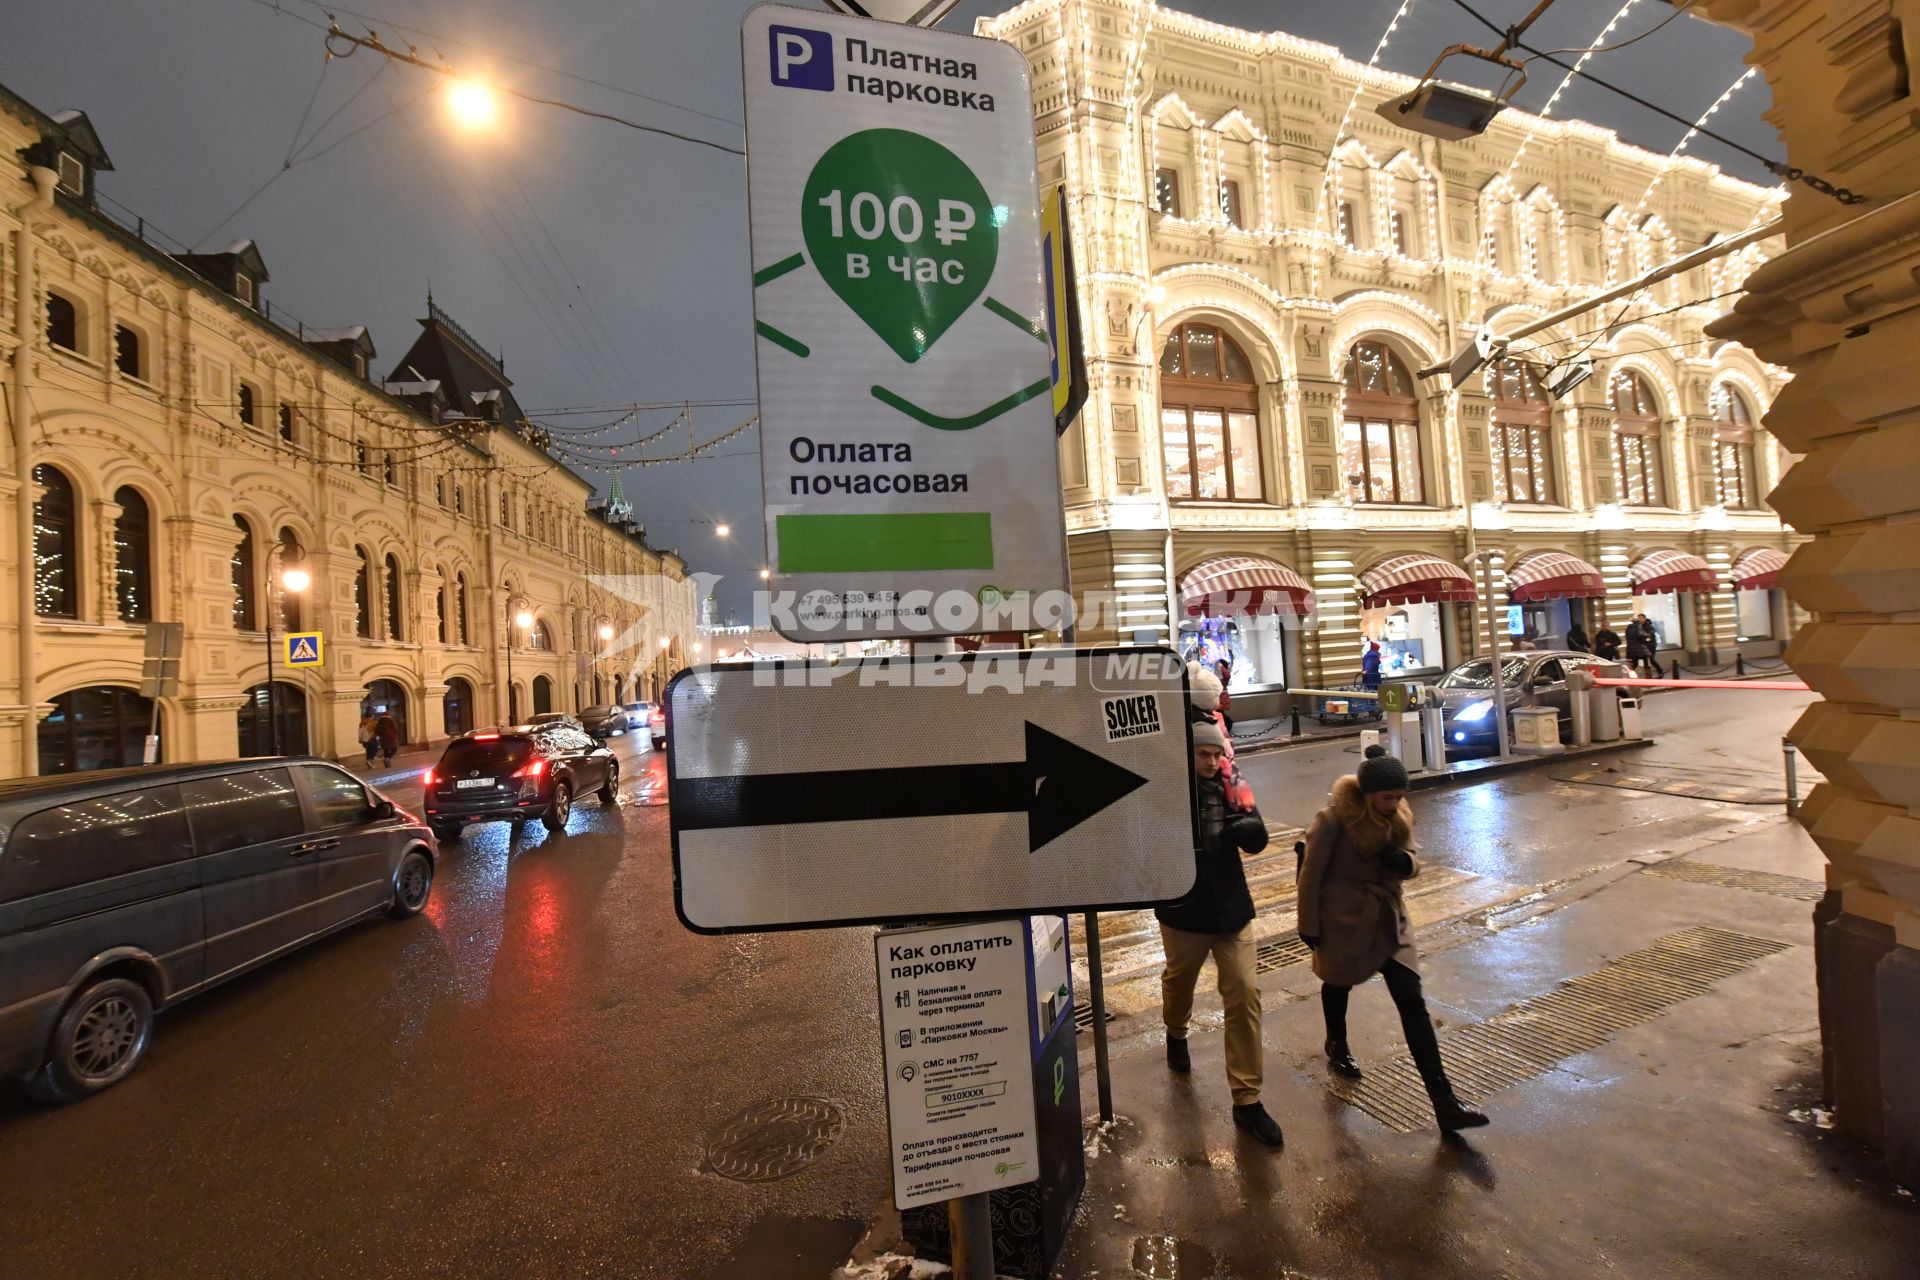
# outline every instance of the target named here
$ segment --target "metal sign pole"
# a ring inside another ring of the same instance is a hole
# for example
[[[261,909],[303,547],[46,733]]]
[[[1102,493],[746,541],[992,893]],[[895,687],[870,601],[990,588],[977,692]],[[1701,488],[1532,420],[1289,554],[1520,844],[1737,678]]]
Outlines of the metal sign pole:
[[[1104,983],[1098,913],[1089,911],[1085,916],[1089,973],[1089,997],[1092,1019],[1099,1114],[1103,1123],[1114,1119],[1104,995]]]
[[[956,1280],[995,1280],[989,1193],[980,1192],[948,1201],[948,1206],[952,1261],[952,1272]]]

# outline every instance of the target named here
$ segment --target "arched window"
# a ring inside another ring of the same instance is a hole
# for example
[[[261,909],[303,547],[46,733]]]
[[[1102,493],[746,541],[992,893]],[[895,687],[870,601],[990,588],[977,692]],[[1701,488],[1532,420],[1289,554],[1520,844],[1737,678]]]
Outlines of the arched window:
[[[1351,501],[1358,503],[1421,503],[1425,497],[1420,442],[1419,411],[1412,378],[1404,363],[1382,343],[1362,340],[1354,344],[1344,359],[1345,409],[1341,441],[1341,459]]]
[[[356,634],[364,638],[371,638],[373,634],[373,601],[374,593],[373,570],[370,556],[364,548],[356,548],[358,561],[354,585],[355,620]]]
[[[118,616],[124,622],[144,622],[152,619],[150,521],[149,508],[140,493],[131,487],[124,486],[115,491],[113,498],[121,510],[115,521],[115,581]]]
[[[550,713],[553,709],[552,704],[553,683],[550,678],[544,675],[535,676],[532,685],[532,710],[535,715]]]
[[[77,551],[75,497],[70,479],[56,467],[41,463],[33,468],[32,479],[41,491],[34,504],[34,569],[35,611],[39,616],[76,618],[79,595],[76,576]]]
[[[361,707],[362,716],[390,716],[395,722],[399,743],[404,745],[413,741],[409,728],[407,695],[402,686],[392,679],[377,679],[368,683]]]
[[[1514,503],[1549,503],[1552,491],[1550,403],[1532,366],[1521,360],[1501,360],[1489,367],[1486,378],[1494,400],[1492,419],[1492,448],[1499,500]]]
[[[457,642],[462,645],[469,645],[468,610],[468,586],[464,573],[456,574],[454,606],[453,612]]]
[[[545,619],[536,617],[529,631],[527,648],[538,651],[551,651],[553,647],[551,633]]]
[[[1610,399],[1614,415],[1614,458],[1617,501],[1628,506],[1659,506],[1664,501],[1659,457],[1661,426],[1660,409],[1650,386],[1640,374],[1624,368],[1615,371],[1610,381]]]
[[[266,683],[256,684],[244,692],[246,700],[237,711],[239,754],[242,758],[282,754],[306,754],[310,748],[306,696],[300,684],[275,680],[270,700]]]
[[[38,727],[39,772],[44,775],[142,764],[145,738],[154,724],[152,703],[131,688],[100,686],[70,691],[49,699],[53,709]]]
[[[437,589],[435,598],[436,630],[438,642],[443,645],[449,643],[449,614],[448,603],[449,585],[444,576],[443,571],[442,580]]]
[[[248,426],[256,426],[256,396],[252,387],[244,382],[238,384],[236,400],[238,417],[241,423]]]
[[[46,299],[47,337],[51,346],[79,353],[79,323],[78,310],[72,300],[60,294],[49,291]]]
[[[1755,462],[1755,417],[1743,393],[1724,381],[1713,388],[1712,411],[1716,421],[1715,444],[1715,469],[1718,504],[1731,509],[1747,509],[1757,505]]]
[[[1241,348],[1216,325],[1193,323],[1180,326],[1166,341],[1160,361],[1161,424],[1168,496],[1171,500],[1259,502],[1264,498],[1257,391],[1250,362]]]
[[[302,604],[302,593],[287,589],[283,586],[286,569],[302,560],[298,537],[291,528],[283,526],[278,532],[277,539],[279,545],[282,583],[278,588],[279,616],[282,632],[290,633],[302,630],[303,613]],[[313,590],[311,579],[307,591]],[[311,569],[303,565],[311,577]]]
[[[240,631],[252,631],[257,629],[255,551],[252,530],[243,517],[235,516],[234,523],[241,535],[234,549],[230,562],[231,585],[234,593],[232,620],[234,628]]]
[[[141,341],[137,332],[125,325],[117,325],[115,331],[115,366],[125,376],[142,379],[143,374]]]
[[[385,558],[384,567],[387,639],[397,641],[404,638],[403,618],[404,614],[403,582],[397,558],[389,553]]]
[[[444,730],[449,737],[472,731],[473,725],[474,696],[471,683],[462,677],[449,677],[443,702]]]

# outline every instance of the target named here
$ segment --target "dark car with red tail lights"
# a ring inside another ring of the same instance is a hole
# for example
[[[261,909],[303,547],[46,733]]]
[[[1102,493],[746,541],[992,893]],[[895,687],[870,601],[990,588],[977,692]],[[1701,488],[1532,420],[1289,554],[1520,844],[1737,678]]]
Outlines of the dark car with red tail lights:
[[[472,731],[451,740],[438,763],[423,777],[423,805],[427,822],[438,841],[458,840],[462,827],[471,822],[540,820],[550,831],[564,831],[578,797],[591,792],[609,806],[617,801],[621,769],[614,753],[575,723],[554,723]]]

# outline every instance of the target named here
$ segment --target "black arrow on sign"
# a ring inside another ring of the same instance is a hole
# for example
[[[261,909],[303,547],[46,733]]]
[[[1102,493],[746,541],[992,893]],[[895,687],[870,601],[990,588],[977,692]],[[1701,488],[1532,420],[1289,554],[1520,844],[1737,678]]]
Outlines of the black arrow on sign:
[[[673,779],[670,794],[673,823],[679,831],[846,821],[870,821],[1025,811],[1031,853],[1143,786],[1148,780],[1038,726],[1025,722],[1025,760],[1003,763],[918,766]]]

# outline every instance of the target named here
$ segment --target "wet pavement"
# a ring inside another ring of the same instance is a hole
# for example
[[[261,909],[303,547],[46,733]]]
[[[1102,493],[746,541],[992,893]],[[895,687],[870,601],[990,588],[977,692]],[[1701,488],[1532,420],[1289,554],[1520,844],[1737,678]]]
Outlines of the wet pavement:
[[[890,1199],[869,930],[850,929],[719,939],[692,936],[675,920],[660,758],[628,739],[623,803],[611,812],[583,803],[564,836],[487,826],[445,851],[430,912],[414,922],[366,924],[183,1005],[161,1019],[149,1060],[129,1082],[83,1105],[48,1111],[0,1098],[0,1277],[350,1276],[808,1278],[832,1274]],[[1280,839],[1254,878],[1275,965],[1265,974],[1268,1102],[1289,1133],[1278,1157],[1240,1142],[1228,1119],[1215,996],[1200,994],[1190,1080],[1168,1078],[1153,998],[1158,943],[1140,915],[1102,917],[1114,997],[1115,1092],[1124,1122],[1096,1143],[1081,1220],[1059,1270],[1063,1277],[1692,1274],[1910,1275],[1920,1252],[1920,1212],[1887,1185],[1870,1156],[1809,1121],[1818,1064],[1806,902],[1771,891],[1819,878],[1820,857],[1775,807],[1564,781],[1553,767],[1416,797],[1430,873],[1412,904],[1443,1040],[1684,930],[1710,926],[1776,947],[1687,1001],[1485,1098],[1496,1125],[1463,1144],[1396,1129],[1331,1090],[1320,1062],[1314,980],[1285,945],[1292,932],[1290,828],[1307,822],[1333,777],[1358,762],[1351,739],[1251,754],[1244,766]],[[1778,786],[1778,739],[1805,696],[1666,692],[1647,703],[1660,743],[1627,757],[1635,774]],[[1401,1044],[1384,991],[1364,988],[1352,1001],[1356,1053],[1384,1081]],[[418,800],[406,757],[376,774],[403,804]],[[1092,1048],[1082,1035],[1083,1096],[1092,1107]],[[1649,874],[1672,854],[1691,869],[1682,877]],[[860,1248],[885,1246],[884,1224]]]

